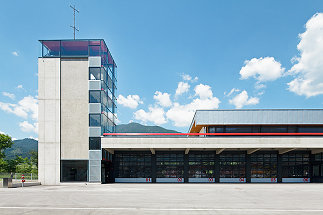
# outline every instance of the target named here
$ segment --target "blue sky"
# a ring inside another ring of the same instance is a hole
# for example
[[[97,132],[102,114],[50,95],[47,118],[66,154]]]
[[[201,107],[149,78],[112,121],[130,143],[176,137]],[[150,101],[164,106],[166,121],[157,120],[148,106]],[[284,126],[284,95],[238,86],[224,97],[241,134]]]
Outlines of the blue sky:
[[[0,90],[0,132],[7,133],[15,138],[33,137],[37,138],[37,59],[40,54],[39,39],[70,39],[74,36],[70,26],[73,22],[73,15],[69,3],[75,4],[80,11],[76,23],[80,30],[76,38],[104,38],[118,66],[118,118],[121,124],[133,121],[149,125],[157,124],[170,129],[186,132],[195,109],[272,108],[322,108],[323,80],[323,14],[323,5],[321,1],[287,1],[216,1],[212,0],[194,1],[185,0],[141,1],[64,1],[14,1],[3,1],[0,10],[1,69]]]

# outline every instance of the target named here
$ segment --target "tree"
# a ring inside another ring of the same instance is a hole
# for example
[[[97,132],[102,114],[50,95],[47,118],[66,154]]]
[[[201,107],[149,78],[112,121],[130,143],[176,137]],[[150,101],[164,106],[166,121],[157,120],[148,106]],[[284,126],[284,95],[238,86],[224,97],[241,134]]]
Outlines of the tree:
[[[6,167],[7,163],[8,162],[4,160],[5,156],[5,152],[4,154],[5,149],[10,148],[14,142],[12,140],[10,136],[4,134],[0,134],[0,170],[2,170]]]
[[[34,150],[33,150],[29,152],[30,154],[30,159],[32,163],[33,164],[37,166],[38,166],[38,152]]]

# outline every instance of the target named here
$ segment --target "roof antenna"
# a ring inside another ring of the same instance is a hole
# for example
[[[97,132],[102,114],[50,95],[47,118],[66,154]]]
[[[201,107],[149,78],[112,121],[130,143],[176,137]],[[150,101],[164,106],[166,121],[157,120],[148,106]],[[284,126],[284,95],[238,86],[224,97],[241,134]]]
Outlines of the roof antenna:
[[[79,13],[79,11],[75,8],[75,4],[74,6],[70,5],[70,6],[73,10],[74,14],[74,25],[69,27],[73,28],[74,32],[74,41],[75,39],[75,30],[79,32],[79,30],[80,29],[76,28],[75,23],[75,11]]]

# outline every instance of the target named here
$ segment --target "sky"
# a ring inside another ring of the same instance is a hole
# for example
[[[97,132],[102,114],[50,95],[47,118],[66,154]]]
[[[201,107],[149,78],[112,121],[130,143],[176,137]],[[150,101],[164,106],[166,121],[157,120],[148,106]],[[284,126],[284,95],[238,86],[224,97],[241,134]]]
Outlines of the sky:
[[[211,0],[194,1],[188,0],[136,0],[128,0],[114,1],[110,0],[74,1],[25,1],[14,0],[2,2],[0,9],[0,42],[1,73],[0,84],[0,132],[8,134],[16,139],[28,137],[37,138],[38,121],[38,93],[37,60],[41,53],[40,39],[73,39],[73,31],[70,27],[73,23],[73,12],[69,5],[74,3],[80,12],[76,18],[76,26],[81,30],[76,34],[77,39],[94,39],[101,38],[105,40],[118,66],[117,83],[118,108],[117,113],[119,124],[137,122],[147,125],[157,125],[183,132],[187,132],[196,109],[234,109],[281,108],[322,108],[323,90],[323,6],[322,1],[310,0],[259,1],[253,0],[238,1],[234,0],[219,1]]]

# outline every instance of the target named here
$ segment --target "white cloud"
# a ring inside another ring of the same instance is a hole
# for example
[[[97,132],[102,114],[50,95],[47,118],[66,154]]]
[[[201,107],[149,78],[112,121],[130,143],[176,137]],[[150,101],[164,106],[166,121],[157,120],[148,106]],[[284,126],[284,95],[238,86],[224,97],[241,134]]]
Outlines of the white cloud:
[[[219,106],[220,101],[218,98],[214,97],[210,86],[201,84],[200,84],[195,87],[195,95],[199,97],[200,98],[195,98],[191,103],[183,105],[176,103],[166,112],[167,119],[173,121],[174,125],[178,127],[182,127],[189,126],[196,110],[203,109],[217,109]]]
[[[14,51],[13,50],[12,55],[16,56],[20,56],[19,55],[17,51]]]
[[[154,99],[156,100],[158,104],[164,107],[170,107],[172,104],[172,102],[170,98],[170,94],[166,93],[161,93],[163,92],[156,91],[154,95]]]
[[[126,97],[125,97],[121,95],[119,95],[117,101],[117,103],[129,108],[133,109],[137,108],[139,104],[143,104],[143,103],[138,95],[129,95]]]
[[[240,92],[240,90],[236,88],[232,88],[229,93],[224,92],[224,95],[228,97],[234,93],[236,92]]]
[[[212,98],[213,96],[213,94],[210,86],[201,84],[197,85],[194,89],[195,91],[195,95],[200,97],[202,99]]]
[[[285,70],[286,69],[282,67],[280,63],[276,61],[273,57],[269,57],[261,58],[263,57],[259,58],[252,58],[251,60],[247,60],[243,63],[245,64],[241,69],[240,71],[241,79],[247,79],[251,77],[255,78],[258,82],[274,81],[282,76]]]
[[[0,131],[0,134],[6,134],[4,132]]]
[[[7,97],[13,100],[15,99],[15,95],[11,93],[6,92],[2,92],[2,95]]]
[[[188,92],[188,91],[190,87],[191,86],[187,83],[183,82],[179,82],[178,85],[178,87],[177,87],[175,95],[177,96],[182,94],[186,92]]]
[[[300,41],[297,47],[299,53],[299,57],[294,57],[291,61],[295,63],[289,71],[290,74],[295,75],[295,77],[288,85],[290,91],[295,93],[299,95],[305,95],[306,97],[310,97],[318,95],[323,94],[323,13],[317,13],[312,17],[308,20],[305,26],[306,29],[304,33],[299,34]]]
[[[36,122],[32,124],[26,121],[22,121],[24,122],[20,122],[19,125],[20,129],[24,132],[29,132],[27,133],[31,132],[38,133],[38,123]]]
[[[234,105],[237,109],[239,109],[246,105],[255,105],[259,103],[259,98],[253,97],[251,97],[249,98],[247,91],[243,90],[242,92],[236,95],[233,99],[229,100],[229,103]]]
[[[15,88],[19,89],[23,89],[23,85],[19,85]]]
[[[151,122],[157,125],[165,124],[167,122],[165,118],[165,112],[163,108],[157,107],[149,107],[147,112],[142,109],[138,110],[134,113],[134,118],[143,122]]]
[[[181,75],[183,80],[186,81],[196,82],[198,79],[198,77],[193,78],[189,75],[187,74],[183,74]]]
[[[16,115],[23,118],[27,119],[29,114],[33,120],[37,120],[38,118],[38,100],[34,97],[30,96],[26,96],[28,97],[25,97],[16,104],[6,103],[0,102],[0,109],[1,109],[6,112],[15,114]]]

